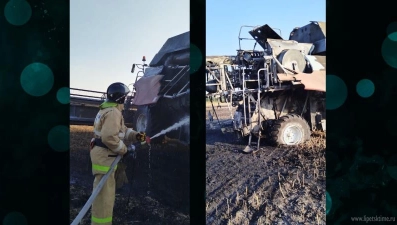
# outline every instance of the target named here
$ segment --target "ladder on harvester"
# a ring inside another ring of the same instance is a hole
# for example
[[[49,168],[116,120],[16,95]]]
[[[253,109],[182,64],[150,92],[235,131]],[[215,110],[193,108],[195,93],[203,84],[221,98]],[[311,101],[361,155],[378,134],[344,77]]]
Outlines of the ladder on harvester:
[[[252,141],[252,132],[253,126],[252,128],[251,113],[251,102],[255,103],[256,105],[256,112],[258,115],[258,125],[261,126],[261,98],[260,96],[262,91],[261,86],[260,71],[264,71],[268,72],[268,67],[265,62],[263,70],[262,68],[258,70],[256,79],[245,79],[246,73],[245,75],[244,69],[242,74],[243,94],[243,103],[244,113],[243,111],[244,119],[244,126],[248,128],[247,121],[247,112],[246,107],[248,104],[248,113],[249,117],[248,120],[250,128],[249,127],[250,132],[249,137],[248,144],[243,151],[247,153],[248,153],[255,151],[251,148],[251,144],[257,144],[257,152],[260,148],[260,145],[261,129],[258,130],[258,139],[256,143]],[[248,89],[247,87],[247,83],[254,83],[252,82],[257,82],[257,88],[252,89]],[[253,96],[253,95],[256,91],[257,93],[257,99],[255,100]]]
[[[178,92],[170,94],[168,94],[173,87],[185,76],[188,76],[190,73],[190,66],[188,65],[184,66],[178,66],[179,69],[180,67],[180,71],[170,80],[163,80],[168,83],[158,92],[163,94],[161,95],[166,98],[176,98],[182,96],[182,95],[190,93],[190,89],[189,87],[190,81],[187,82]]]

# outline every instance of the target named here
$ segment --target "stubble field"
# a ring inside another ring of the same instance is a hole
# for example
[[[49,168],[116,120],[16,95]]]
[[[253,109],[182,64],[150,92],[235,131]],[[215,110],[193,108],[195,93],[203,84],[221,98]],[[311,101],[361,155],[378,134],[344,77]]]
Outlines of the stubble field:
[[[130,155],[122,160],[127,166],[126,172],[130,183],[125,185],[120,189],[116,190],[116,198],[113,219],[113,224],[125,225],[132,224],[150,225],[163,224],[170,224],[181,225],[190,224],[189,212],[190,204],[189,199],[190,195],[189,178],[189,151],[185,149],[180,149],[170,145],[151,146],[150,152],[148,148],[137,149],[137,158],[134,161]],[[70,126],[70,147],[71,145],[70,157],[70,222],[72,222],[86,202],[92,193],[92,186],[94,178],[91,171],[91,163],[89,155],[89,142],[92,137],[93,126]],[[85,225],[91,224],[90,219],[91,215],[90,210],[80,224]]]
[[[221,133],[219,125],[213,113],[214,122],[210,123],[207,117],[206,144],[206,190],[207,194],[206,201],[207,224],[306,224],[310,225],[325,224],[325,138],[320,136],[314,136],[308,143],[294,147],[274,147],[261,145],[261,150],[253,154],[245,154],[241,152],[247,143],[236,142],[236,136],[232,133]],[[230,122],[230,113],[226,104],[221,104],[221,108],[217,108],[218,103],[214,103],[215,109],[223,127]],[[207,113],[212,110],[211,104],[207,104]]]

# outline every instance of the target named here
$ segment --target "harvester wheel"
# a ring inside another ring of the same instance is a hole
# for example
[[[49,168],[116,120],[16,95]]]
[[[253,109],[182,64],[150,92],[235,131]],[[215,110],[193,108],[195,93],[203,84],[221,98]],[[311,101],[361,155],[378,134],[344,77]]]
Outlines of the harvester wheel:
[[[150,137],[156,134],[161,131],[161,117],[150,110],[153,110],[152,107],[144,106],[139,106],[135,115],[133,129],[139,132],[144,132]],[[157,140],[151,143],[155,143],[156,141],[161,139],[162,138],[155,139]]]
[[[141,106],[139,107],[138,107],[133,123],[133,129],[139,132],[147,132],[149,117],[149,111],[147,106]]]
[[[273,124],[270,129],[269,136],[269,141],[273,144],[278,145],[276,144],[289,145],[296,145],[304,142],[310,139],[311,131],[307,121],[299,115],[294,114],[290,114],[282,117]]]

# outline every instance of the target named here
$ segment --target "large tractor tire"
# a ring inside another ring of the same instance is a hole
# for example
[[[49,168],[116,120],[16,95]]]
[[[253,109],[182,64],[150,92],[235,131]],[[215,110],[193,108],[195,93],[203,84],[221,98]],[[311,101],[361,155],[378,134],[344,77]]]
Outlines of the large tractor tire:
[[[134,116],[133,125],[133,129],[139,132],[147,132],[148,122],[150,117],[149,112],[148,106],[139,106]]]
[[[311,133],[310,127],[308,123],[305,119],[298,115],[294,114],[291,114],[284,116],[279,119],[271,126],[268,138],[271,144],[276,145],[297,145],[305,142],[310,139]]]
[[[151,137],[161,131],[161,124],[160,117],[151,112],[152,108],[153,107],[143,106],[139,106],[136,113],[135,112],[135,116],[133,124],[133,129],[139,132],[144,132],[150,137]],[[157,138],[153,143],[156,143],[157,141],[161,141],[161,138]]]

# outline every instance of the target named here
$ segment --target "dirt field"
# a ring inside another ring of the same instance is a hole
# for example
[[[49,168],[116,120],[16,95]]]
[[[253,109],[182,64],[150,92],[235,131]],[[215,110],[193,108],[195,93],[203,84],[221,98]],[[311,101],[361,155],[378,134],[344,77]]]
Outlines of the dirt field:
[[[113,224],[117,225],[138,224],[142,225],[171,224],[190,224],[189,211],[190,205],[189,196],[189,153],[186,149],[180,150],[171,145],[167,146],[152,146],[150,153],[150,170],[149,167],[149,149],[141,149],[137,151],[137,157],[134,162],[131,157],[123,159],[127,166],[127,175],[130,182],[122,188],[116,191],[116,199],[113,217]],[[70,160],[70,193],[71,197],[70,202],[70,223],[75,218],[90,196],[92,192],[93,177],[91,171],[91,164],[89,156],[88,145],[89,141],[92,137],[92,126],[70,126],[71,138],[70,143],[71,147]],[[81,225],[89,225],[91,215],[89,211],[82,221]],[[128,198],[131,189],[131,196],[128,204]]]
[[[245,154],[241,153],[246,143],[241,144],[237,142],[234,133],[223,134],[220,130],[214,114],[214,121],[211,126],[207,117],[206,150],[207,158],[206,165],[207,169],[206,180],[207,204],[206,202],[207,224],[308,224],[312,225],[325,223],[325,138],[313,137],[309,143],[298,147],[270,147],[263,144],[261,150],[254,154]],[[214,103],[219,118],[224,122],[230,121],[230,114],[226,105],[222,104],[222,108],[217,108],[218,103]],[[207,113],[213,109],[207,103]]]

